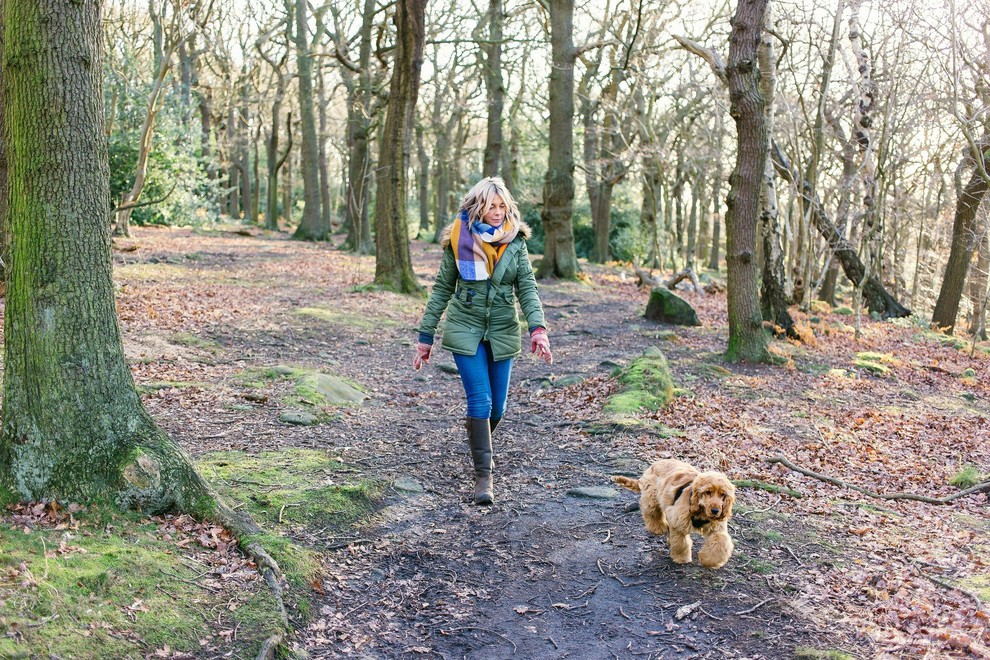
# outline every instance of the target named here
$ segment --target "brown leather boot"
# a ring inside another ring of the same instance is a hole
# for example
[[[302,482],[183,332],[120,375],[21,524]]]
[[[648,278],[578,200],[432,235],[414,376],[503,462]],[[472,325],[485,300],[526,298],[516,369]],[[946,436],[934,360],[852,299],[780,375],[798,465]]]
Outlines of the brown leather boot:
[[[481,505],[493,505],[491,428],[489,419],[467,417],[468,438],[471,450],[474,468],[475,485],[474,490],[474,503]]]

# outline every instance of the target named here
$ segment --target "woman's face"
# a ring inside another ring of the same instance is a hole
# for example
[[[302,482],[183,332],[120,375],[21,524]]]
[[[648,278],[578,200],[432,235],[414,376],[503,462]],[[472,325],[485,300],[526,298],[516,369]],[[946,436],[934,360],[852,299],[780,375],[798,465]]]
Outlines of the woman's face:
[[[496,195],[493,199],[491,205],[481,218],[483,222],[492,226],[498,226],[503,222],[507,212],[507,206],[501,196]]]

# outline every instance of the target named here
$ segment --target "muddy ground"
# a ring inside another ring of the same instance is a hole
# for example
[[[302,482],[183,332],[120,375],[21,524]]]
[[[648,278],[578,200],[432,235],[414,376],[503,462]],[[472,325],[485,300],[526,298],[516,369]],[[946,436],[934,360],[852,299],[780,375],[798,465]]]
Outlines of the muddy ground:
[[[154,417],[193,454],[219,449],[272,450],[295,446],[325,450],[349,466],[349,477],[387,482],[381,507],[355,527],[294,528],[292,538],[323,553],[324,574],[310,594],[312,618],[298,619],[292,646],[314,657],[569,658],[789,658],[833,650],[856,658],[898,653],[931,632],[894,625],[887,636],[874,616],[879,592],[894,602],[901,593],[875,579],[907,564],[883,549],[903,545],[901,537],[868,546],[862,540],[902,518],[894,509],[861,507],[853,497],[851,515],[836,488],[801,499],[743,487],[730,529],[737,546],[730,564],[717,571],[671,563],[663,540],[647,533],[627,491],[580,493],[573,489],[612,487],[611,474],[635,474],[657,457],[676,457],[725,471],[733,478],[758,478],[794,487],[808,482],[765,466],[764,459],[793,441],[793,452],[807,451],[812,437],[823,437],[821,418],[810,408],[817,387],[836,424],[859,412],[848,393],[859,385],[827,381],[832,353],[811,355],[788,345],[800,368],[732,366],[718,362],[725,339],[724,300],[691,293],[704,323],[702,328],[664,328],[642,320],[646,297],[626,268],[586,266],[587,281],[541,284],[555,358],[550,369],[527,354],[515,363],[507,416],[495,434],[496,505],[483,509],[469,504],[470,461],[463,429],[463,394],[458,377],[439,368],[453,360],[441,349],[420,373],[410,367],[423,300],[370,289],[374,258],[350,256],[327,245],[298,244],[278,235],[142,229],[115,250],[120,316],[138,384],[165,380],[199,384],[155,390],[144,398]],[[351,378],[370,395],[361,407],[340,409],[335,420],[307,428],[280,423],[282,382],[247,404],[241,374],[249,367],[297,365]],[[619,421],[601,411],[616,385],[610,373],[657,345],[669,359],[681,396],[670,410]],[[414,269],[424,285],[430,284],[440,259],[438,246],[413,243]],[[911,385],[919,398],[945,388],[936,379]],[[897,382],[885,390],[894,399],[906,389]],[[984,408],[969,415],[977,429]],[[857,585],[872,580],[869,598]],[[943,356],[946,374],[956,364]]]

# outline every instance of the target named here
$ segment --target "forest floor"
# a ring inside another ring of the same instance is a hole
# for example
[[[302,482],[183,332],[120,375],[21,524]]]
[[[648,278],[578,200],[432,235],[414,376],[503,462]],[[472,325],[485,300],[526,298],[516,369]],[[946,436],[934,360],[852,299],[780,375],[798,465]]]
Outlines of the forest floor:
[[[984,351],[912,324],[863,321],[863,338],[854,339],[851,318],[825,309],[813,317],[795,312],[808,332],[807,343],[773,342],[783,366],[732,365],[721,360],[727,336],[724,295],[680,292],[699,312],[701,328],[659,326],[642,319],[648,294],[624,265],[585,266],[585,281],[540,283],[555,359],[551,368],[527,355],[516,361],[506,418],[495,434],[496,505],[484,509],[469,504],[470,462],[463,430],[463,390],[443,350],[419,373],[410,368],[422,300],[373,289],[374,260],[260,231],[135,228],[135,237],[114,243],[120,321],[136,381],[152,416],[198,460],[205,478],[293,545],[275,556],[301,576],[288,589],[294,648],[312,657],[591,658],[990,657],[990,527],[984,494],[963,498],[947,506],[874,498],[790,471],[766,460],[780,454],[802,467],[869,489],[943,497],[959,491],[948,482],[965,468],[978,477],[990,473],[990,358]],[[630,492],[614,490],[611,474],[637,474],[652,461],[665,456],[724,471],[740,485],[730,530],[737,544],[731,562],[718,571],[670,562],[665,540],[646,533]],[[176,544],[177,555],[195,549],[214,598],[203,610],[192,646],[146,640],[119,651],[120,657],[251,657],[264,636],[258,616],[234,621],[240,590],[259,591],[222,532],[187,519],[158,518],[153,536]],[[22,562],[8,568],[0,585],[0,625],[28,658],[45,651],[37,633],[54,619],[18,620],[11,610],[84,544],[65,544],[64,528],[39,548],[45,564]],[[652,346],[666,354],[678,391],[664,409],[617,417],[603,408],[619,387],[613,373]],[[9,509],[0,521],[0,551],[19,534],[54,534],[60,518],[48,508]],[[359,405],[325,407],[308,395],[317,373],[342,377],[368,397]],[[128,622],[153,627],[157,613],[137,599],[107,633],[117,641],[136,637]],[[438,245],[413,243],[413,266],[423,285],[431,284],[440,256]],[[176,594],[177,583],[164,570],[150,590]],[[308,427],[284,422],[292,411],[311,413]]]

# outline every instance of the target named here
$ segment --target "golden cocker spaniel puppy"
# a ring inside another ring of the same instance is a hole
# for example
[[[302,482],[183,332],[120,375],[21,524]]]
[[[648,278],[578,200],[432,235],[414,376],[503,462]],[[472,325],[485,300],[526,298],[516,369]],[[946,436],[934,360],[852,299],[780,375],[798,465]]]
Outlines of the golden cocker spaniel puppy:
[[[640,494],[640,509],[647,530],[658,535],[667,534],[671,558],[676,563],[690,563],[692,559],[692,532],[701,534],[704,538],[703,546],[697,555],[701,566],[716,569],[722,567],[730,558],[734,545],[727,528],[735,498],[735,487],[724,474],[714,471],[700,472],[689,464],[679,460],[665,459],[653,463],[638,480],[622,476],[614,476],[613,480],[618,484]]]

